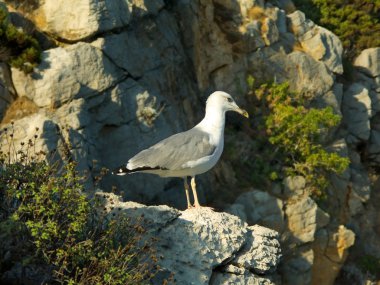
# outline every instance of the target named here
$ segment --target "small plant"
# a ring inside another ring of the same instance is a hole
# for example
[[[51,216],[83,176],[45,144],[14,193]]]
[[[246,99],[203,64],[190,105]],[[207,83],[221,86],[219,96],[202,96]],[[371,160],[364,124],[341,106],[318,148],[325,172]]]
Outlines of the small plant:
[[[328,107],[323,109],[306,108],[304,99],[301,95],[290,92],[288,82],[280,84],[272,83],[262,85],[250,94],[250,99],[254,101],[257,109],[254,113],[261,114],[257,120],[259,132],[266,134],[261,137],[261,144],[265,146],[267,155],[261,159],[261,169],[269,179],[275,180],[285,175],[300,175],[304,176],[314,196],[323,197],[323,190],[328,186],[327,173],[341,173],[349,166],[349,159],[340,156],[336,153],[332,152],[327,152],[322,145],[321,138],[327,133],[329,129],[337,125],[340,121],[339,116],[334,114],[332,108]],[[276,160],[279,166],[275,170],[270,164],[270,162]],[[248,83],[252,85],[255,81],[251,78]],[[260,163],[256,161],[256,166]]]
[[[143,229],[129,224],[128,219],[121,217],[116,221],[106,222],[96,215],[95,206],[96,202],[86,197],[83,193],[82,178],[75,170],[75,162],[65,162],[63,166],[49,165],[46,160],[37,159],[34,148],[37,137],[24,144],[25,148],[19,151],[15,150],[12,127],[2,133],[1,141],[8,141],[9,148],[0,155],[0,256],[8,255],[7,259],[0,259],[0,276],[14,266],[38,266],[49,273],[50,280],[44,280],[44,284],[58,283],[63,284],[146,284],[152,275],[154,262],[149,258],[151,253],[148,246],[138,246]],[[17,154],[17,159],[8,157]]]
[[[12,66],[22,70],[26,73],[32,72],[34,67],[40,62],[41,50],[40,46],[37,40],[31,36],[26,34],[21,30],[17,28],[9,22],[8,14],[4,7],[0,5],[0,60],[8,63]]]

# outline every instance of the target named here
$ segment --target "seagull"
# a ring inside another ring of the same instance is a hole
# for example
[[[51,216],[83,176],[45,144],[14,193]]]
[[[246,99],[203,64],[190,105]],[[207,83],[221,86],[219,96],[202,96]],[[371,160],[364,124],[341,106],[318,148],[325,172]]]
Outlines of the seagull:
[[[206,172],[216,165],[222,154],[224,143],[225,113],[228,111],[234,111],[248,118],[249,116],[247,112],[239,107],[228,93],[221,91],[216,91],[209,96],[206,103],[206,107],[205,116],[201,122],[191,129],[187,131],[175,134],[140,152],[128,160],[126,164],[116,169],[112,174],[121,175],[135,173],[137,172],[155,174],[161,177],[176,177],[183,178],[187,202],[187,208],[197,207],[201,207],[198,200],[196,188],[195,176]],[[191,187],[195,204],[191,206],[189,192],[188,177],[191,177]]]

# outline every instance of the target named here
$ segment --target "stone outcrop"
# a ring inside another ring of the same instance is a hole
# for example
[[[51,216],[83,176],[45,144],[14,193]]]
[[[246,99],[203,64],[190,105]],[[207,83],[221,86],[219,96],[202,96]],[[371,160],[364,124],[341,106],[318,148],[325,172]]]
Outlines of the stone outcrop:
[[[251,282],[241,284],[272,284],[275,277],[274,273],[280,261],[281,251],[277,232],[257,225],[250,227],[236,216],[224,213],[218,213],[209,208],[189,209],[182,212],[167,206],[146,206],[132,202],[122,202],[121,198],[113,194],[99,192],[95,194],[101,203],[99,209],[100,215],[104,215],[109,219],[116,219],[121,216],[125,216],[135,223],[147,229],[146,240],[153,236],[156,241],[152,245],[155,251],[161,271],[156,275],[168,278],[172,274],[176,284],[231,284],[231,282]],[[162,284],[162,280],[155,280],[156,284]]]

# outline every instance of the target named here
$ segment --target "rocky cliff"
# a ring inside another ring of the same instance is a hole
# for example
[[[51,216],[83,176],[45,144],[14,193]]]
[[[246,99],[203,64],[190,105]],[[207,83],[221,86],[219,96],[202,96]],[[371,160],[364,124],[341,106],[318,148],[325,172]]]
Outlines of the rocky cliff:
[[[60,148],[68,140],[79,170],[88,175],[88,188],[95,190],[94,181],[104,167],[113,169],[138,151],[171,134],[191,127],[202,117],[204,102],[211,90],[223,90],[233,95],[241,105],[247,104],[247,76],[252,75],[259,83],[271,80],[290,82],[290,89],[307,95],[312,105],[318,107],[331,106],[342,118],[342,124],[329,137],[329,147],[352,160],[350,166],[342,175],[329,177],[328,202],[321,206],[310,197],[303,177],[294,177],[261,189],[237,189],[236,172],[224,158],[213,171],[200,177],[200,199],[240,217],[250,225],[259,224],[279,231],[285,251],[278,278],[271,282],[287,284],[333,284],[336,277],[361,280],[367,277],[358,269],[356,261],[366,255],[380,256],[379,213],[377,207],[380,197],[374,190],[378,184],[377,168],[380,161],[380,119],[380,48],[366,49],[355,60],[350,81],[343,78],[342,45],[334,34],[310,21],[288,1],[203,0],[185,1],[82,1],[45,0],[27,9],[17,1],[7,1],[13,19],[26,18],[28,27],[32,26],[41,36],[44,48],[41,62],[30,75],[1,64],[0,115],[4,127],[13,121],[15,145],[34,136],[36,126],[41,136],[38,147],[47,152]],[[241,255],[230,260],[235,253],[254,249],[241,250],[251,234],[260,228],[248,228],[237,219],[229,218],[237,232],[230,232],[234,244],[219,244],[205,266],[199,258],[178,261],[199,273],[200,285],[210,280],[216,284],[240,283],[243,277],[245,284],[258,284],[252,273],[260,272]],[[126,200],[147,204],[165,204],[182,209],[186,203],[181,181],[137,174],[121,178],[106,175],[99,184],[106,192],[117,187]],[[196,219],[201,219],[207,227],[211,222],[207,208],[198,213],[186,211],[181,214],[171,209],[157,207],[150,211],[166,211],[170,217],[162,232],[172,234],[174,224],[192,223]],[[166,259],[165,267],[171,272],[180,272],[173,260]],[[271,239],[273,233],[264,229],[261,236]],[[242,145],[243,155],[251,140],[246,139]],[[232,114],[227,123],[239,126]],[[228,200],[213,202],[224,193]],[[236,134],[226,134],[228,142]],[[205,231],[205,239],[214,233]],[[194,236],[194,243],[201,243],[198,237]],[[341,270],[348,256],[348,264]]]

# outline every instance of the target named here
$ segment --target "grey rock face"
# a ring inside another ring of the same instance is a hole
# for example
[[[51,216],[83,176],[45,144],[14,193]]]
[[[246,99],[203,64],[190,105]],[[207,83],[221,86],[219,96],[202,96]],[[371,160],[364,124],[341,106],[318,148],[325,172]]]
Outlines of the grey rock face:
[[[380,48],[376,47],[378,48],[370,48],[362,51],[360,55],[355,59],[354,64],[355,66],[359,68],[359,70],[368,75],[372,77],[376,77],[380,76]]]
[[[100,33],[127,26],[134,17],[139,17],[157,13],[164,5],[163,1],[159,0],[151,1],[125,1],[121,0],[109,1],[101,1],[85,0],[80,2],[56,1],[49,0],[43,1],[38,9],[34,14],[36,21],[40,21],[40,28],[44,31],[57,37],[69,41],[76,41],[86,39]]]
[[[120,215],[125,215],[135,221],[148,228],[148,236],[155,237],[158,242],[152,245],[157,250],[158,264],[164,270],[173,273],[175,282],[181,284],[229,284],[230,280],[236,279],[236,272],[232,273],[227,271],[220,275],[219,271],[213,272],[216,267],[231,267],[230,264],[247,269],[247,278],[254,284],[273,284],[271,283],[259,283],[267,279],[267,274],[270,281],[270,273],[274,272],[280,260],[281,252],[277,232],[258,226],[249,227],[237,217],[224,213],[218,213],[208,208],[191,209],[181,212],[166,206],[146,206],[132,202],[123,203],[119,197],[113,194],[97,192],[97,196],[102,205],[99,211],[110,219],[116,219]],[[250,269],[266,276],[260,277],[250,273]],[[228,283],[214,283],[220,278]]]
[[[284,225],[282,207],[283,209],[283,201],[277,198],[270,195],[266,192],[255,190],[248,192],[244,193],[239,196],[229,210],[231,213],[238,214],[240,217],[246,217],[247,223],[251,225],[255,224],[259,224],[276,230],[282,232]],[[242,214],[239,215],[239,210]]]
[[[363,85],[356,83],[354,83],[347,89],[343,96],[342,109],[344,123],[345,123],[350,134],[347,140],[349,143],[356,142],[359,140],[368,140],[370,135],[370,123],[369,119],[372,117],[371,100],[367,89]]]
[[[42,55],[42,62],[34,72],[30,76],[17,69],[12,69],[12,77],[15,88],[19,96],[25,96],[32,100],[38,107],[58,107],[72,99],[83,98],[87,98],[97,95],[118,82],[126,76],[123,71],[115,66],[104,56],[100,50],[87,43],[79,43],[65,48],[56,48],[45,51]]]

